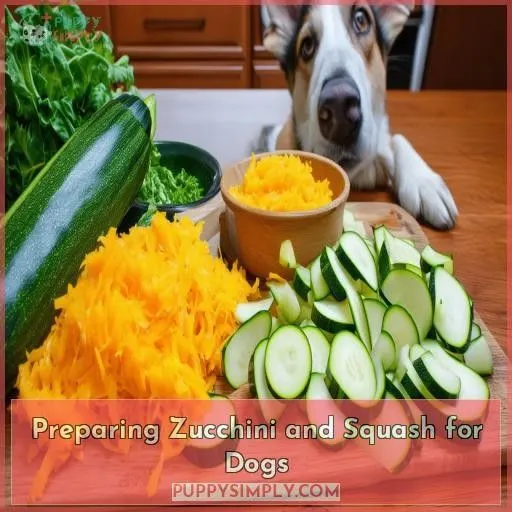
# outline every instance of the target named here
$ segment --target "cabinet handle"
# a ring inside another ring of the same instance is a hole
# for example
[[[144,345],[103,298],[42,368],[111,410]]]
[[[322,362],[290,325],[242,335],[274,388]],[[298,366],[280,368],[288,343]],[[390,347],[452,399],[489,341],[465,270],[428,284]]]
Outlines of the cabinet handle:
[[[188,19],[157,19],[149,18],[144,20],[144,29],[151,31],[178,30],[179,31],[200,31],[204,30],[206,23],[204,18]]]

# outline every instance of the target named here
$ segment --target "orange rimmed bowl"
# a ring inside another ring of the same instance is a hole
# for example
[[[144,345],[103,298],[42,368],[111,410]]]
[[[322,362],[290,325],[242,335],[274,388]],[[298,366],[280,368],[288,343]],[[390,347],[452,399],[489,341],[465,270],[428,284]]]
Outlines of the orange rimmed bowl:
[[[343,213],[350,189],[349,178],[343,169],[333,161],[315,154],[299,151],[276,151],[255,155],[256,160],[273,155],[294,155],[311,164],[314,179],[319,180],[328,179],[333,195],[333,200],[327,205],[311,210],[292,212],[277,212],[260,209],[246,205],[232,196],[229,191],[232,186],[241,184],[251,161],[250,157],[224,169],[221,181],[221,193],[226,205],[225,213],[221,223],[221,250],[229,260],[237,260],[254,277],[267,278],[270,272],[276,273],[287,279],[293,277],[293,271],[279,266],[279,255],[281,243],[285,240],[291,240],[295,251],[297,262],[302,265],[307,265],[317,257],[326,245],[334,245],[340,238],[343,228]]]

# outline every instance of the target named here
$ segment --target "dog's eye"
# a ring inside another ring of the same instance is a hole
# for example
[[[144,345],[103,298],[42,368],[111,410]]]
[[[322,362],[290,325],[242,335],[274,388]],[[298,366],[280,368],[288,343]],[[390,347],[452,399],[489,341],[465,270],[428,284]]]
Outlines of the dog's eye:
[[[303,60],[307,61],[311,59],[316,49],[316,41],[314,37],[310,36],[305,36],[301,43],[300,50],[300,55]]]
[[[353,13],[352,19],[354,30],[357,35],[365,35],[369,31],[371,24],[370,19],[366,10],[362,8],[356,8]]]

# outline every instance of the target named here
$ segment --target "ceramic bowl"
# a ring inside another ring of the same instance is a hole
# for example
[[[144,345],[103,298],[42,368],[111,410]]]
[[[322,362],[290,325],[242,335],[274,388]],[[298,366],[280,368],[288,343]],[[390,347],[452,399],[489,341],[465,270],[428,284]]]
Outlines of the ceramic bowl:
[[[226,209],[221,230],[221,249],[231,254],[231,259],[236,259],[254,277],[267,278],[270,271],[289,279],[293,276],[293,272],[280,266],[279,261],[280,244],[285,240],[291,240],[295,251],[297,262],[306,266],[317,257],[326,245],[334,245],[339,239],[343,230],[343,215],[350,188],[349,179],[344,170],[334,162],[326,158],[310,153],[299,151],[278,151],[258,155],[254,158],[260,159],[270,155],[286,154],[295,155],[304,161],[310,162],[315,180],[328,179],[333,193],[333,200],[325,206],[308,211],[286,212],[276,212],[259,209],[245,205],[230,194],[229,190],[232,186],[241,184],[251,161],[250,157],[224,169],[221,181],[221,193],[226,205]]]
[[[196,176],[205,193],[204,197],[197,201],[185,204],[161,204],[157,206],[158,210],[165,212],[168,219],[172,220],[175,214],[204,205],[219,193],[222,172],[221,167],[216,158],[202,148],[184,142],[174,141],[154,141],[161,155],[161,164],[170,169],[185,169],[187,173]],[[125,231],[130,227],[136,224],[142,215],[147,211],[148,203],[137,198],[120,225],[120,230]]]

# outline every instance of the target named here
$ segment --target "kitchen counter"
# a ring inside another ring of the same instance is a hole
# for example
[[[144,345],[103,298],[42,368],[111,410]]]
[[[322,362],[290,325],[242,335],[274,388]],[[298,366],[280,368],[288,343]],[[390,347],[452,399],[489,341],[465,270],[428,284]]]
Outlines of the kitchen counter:
[[[456,273],[474,299],[476,308],[491,331],[504,349],[506,344],[506,223],[507,219],[506,186],[506,94],[499,92],[429,92],[414,93],[391,91],[388,98],[388,108],[393,132],[405,135],[431,167],[442,175],[451,189],[459,210],[457,226],[451,232],[440,232],[425,228],[429,240],[437,250],[454,253]],[[289,112],[290,100],[287,90],[157,90],[158,123],[156,137],[165,140],[181,140],[201,146],[216,156],[223,166],[249,155],[251,142],[258,137],[261,126],[283,122]],[[395,201],[389,191],[351,192],[350,201]]]

